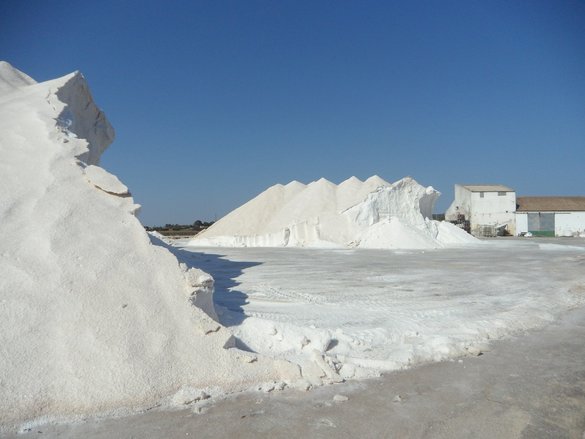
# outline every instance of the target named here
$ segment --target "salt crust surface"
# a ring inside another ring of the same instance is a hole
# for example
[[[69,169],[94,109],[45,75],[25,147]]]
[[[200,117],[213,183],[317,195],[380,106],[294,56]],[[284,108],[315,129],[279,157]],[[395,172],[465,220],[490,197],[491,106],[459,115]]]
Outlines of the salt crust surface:
[[[478,242],[477,240],[452,224],[431,220],[433,207],[440,193],[430,186],[425,188],[408,176],[392,184],[375,175],[363,182],[353,176],[337,186],[324,178],[307,185],[294,181],[286,185],[276,184],[229,214],[190,241],[189,245],[203,247],[305,247],[328,248],[344,247],[400,249],[431,249]]]
[[[128,188],[114,175],[109,173],[101,167],[93,165],[89,165],[84,170],[85,174],[89,181],[92,184],[108,193],[124,196],[129,194]]]
[[[205,302],[209,315],[214,313],[209,301],[213,281],[208,275],[189,266],[181,265],[165,247],[154,245],[133,213],[137,208],[123,183],[98,166],[100,156],[114,138],[114,130],[94,102],[82,74],[76,72],[52,81],[38,83],[6,62],[0,62],[0,222],[0,429],[11,430],[26,422],[37,422],[102,413],[119,413],[182,400],[180,395],[240,391],[263,382],[295,381],[299,375],[298,367],[287,362],[249,355],[236,349],[223,349],[231,344],[231,334],[194,304]]]
[[[216,309],[221,321],[232,330],[239,342],[256,352],[292,361],[301,365],[304,378],[318,385],[324,367],[314,370],[315,359],[329,366],[328,380],[366,377],[427,362],[448,360],[461,355],[477,355],[488,350],[488,341],[549,323],[562,312],[585,303],[585,243],[545,244],[529,240],[500,239],[488,241],[481,245],[435,250],[316,249],[282,248],[189,248],[194,263],[216,276]]]

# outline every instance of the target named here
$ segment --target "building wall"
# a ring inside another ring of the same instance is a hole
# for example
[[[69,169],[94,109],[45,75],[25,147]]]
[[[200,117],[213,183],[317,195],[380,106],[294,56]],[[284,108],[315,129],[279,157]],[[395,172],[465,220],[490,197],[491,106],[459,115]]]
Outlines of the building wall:
[[[455,197],[453,202],[447,210],[445,214],[445,219],[448,221],[453,221],[457,220],[458,214],[463,214],[468,220],[470,216],[471,202],[471,192],[460,185],[456,184],[454,187],[454,195]]]
[[[555,218],[555,235],[558,236],[574,236],[574,235],[585,231],[585,212],[568,212],[566,213],[556,213]]]
[[[516,235],[519,235],[523,233],[527,233],[528,231],[528,218],[527,213],[523,212],[517,212],[516,215]]]
[[[557,212],[555,215],[555,236],[574,236],[574,235],[585,231],[585,212]],[[528,232],[528,216],[527,212],[518,212],[516,215],[516,233],[517,235]]]
[[[461,185],[454,186],[455,198],[453,202],[446,212],[444,217],[448,221],[456,221],[458,214],[463,214],[470,223],[472,234],[477,234],[479,226],[495,226],[506,225],[509,233],[513,235],[529,232],[529,223],[528,212],[516,212],[516,192],[510,192],[487,192],[473,192]],[[578,234],[585,234],[585,212],[554,212],[554,236],[574,236]],[[530,219],[534,227],[539,227],[539,218],[541,219],[540,230],[549,230],[552,237],[553,217],[553,212],[542,212],[542,217],[532,215]],[[539,212],[530,212],[531,215]]]
[[[472,233],[479,225],[501,225],[505,224],[509,233],[516,234],[515,214],[516,206],[516,196],[515,192],[505,192],[501,195],[497,192],[473,192],[471,195],[471,207],[470,218]]]

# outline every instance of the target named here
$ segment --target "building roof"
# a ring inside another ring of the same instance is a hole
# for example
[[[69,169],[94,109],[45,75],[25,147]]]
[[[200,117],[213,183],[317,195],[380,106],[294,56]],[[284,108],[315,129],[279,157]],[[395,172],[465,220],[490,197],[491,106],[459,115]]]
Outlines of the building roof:
[[[496,185],[461,185],[472,192],[514,192],[514,190],[506,186],[502,185]]]
[[[529,196],[527,197],[517,197],[517,212],[561,211],[585,211],[585,196]]]

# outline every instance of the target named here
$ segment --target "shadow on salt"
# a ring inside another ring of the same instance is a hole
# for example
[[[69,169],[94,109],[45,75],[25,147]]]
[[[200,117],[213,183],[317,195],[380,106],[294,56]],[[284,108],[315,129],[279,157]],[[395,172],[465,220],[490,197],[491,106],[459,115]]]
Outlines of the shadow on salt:
[[[236,279],[243,274],[245,269],[263,264],[262,262],[248,261],[234,261],[227,259],[226,255],[200,252],[188,251],[173,246],[154,236],[149,234],[152,243],[166,248],[176,257],[179,263],[184,263],[188,268],[197,268],[206,272],[214,278],[214,287],[213,300],[219,323],[227,327],[240,325],[247,317],[244,312],[243,306],[248,303],[248,295],[236,288],[241,284]],[[237,347],[243,350],[252,351],[240,341],[236,340]]]

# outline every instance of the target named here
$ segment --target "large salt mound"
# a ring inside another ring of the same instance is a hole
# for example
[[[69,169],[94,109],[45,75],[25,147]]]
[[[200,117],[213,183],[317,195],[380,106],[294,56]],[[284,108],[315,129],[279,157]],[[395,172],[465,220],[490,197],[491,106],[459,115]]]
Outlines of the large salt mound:
[[[197,398],[197,389],[215,389],[219,392],[241,390],[264,381],[295,379],[298,367],[260,357],[253,359],[236,349],[223,349],[230,344],[230,333],[193,304],[208,303],[213,281],[207,274],[193,268],[187,271],[167,249],[153,244],[133,213],[137,208],[126,188],[118,179],[97,166],[101,154],[113,140],[114,132],[103,113],[95,106],[83,76],[77,73],[39,84],[5,62],[0,62],[0,256],[0,429],[11,429],[35,418],[43,420],[148,407],[168,400],[179,404]]]
[[[431,187],[424,188],[409,176],[391,184],[375,175],[363,182],[353,176],[337,186],[324,178],[306,185],[294,181],[284,186],[279,184],[271,187],[247,203],[232,212],[189,242],[191,246],[310,247],[346,247],[412,249],[438,248],[452,245],[476,242],[475,238],[449,223],[441,223],[430,219],[435,202],[440,194]]]

